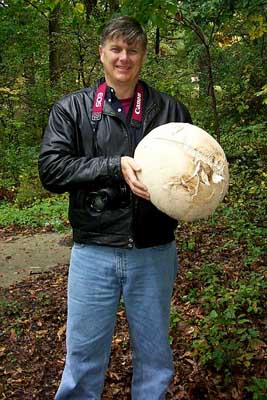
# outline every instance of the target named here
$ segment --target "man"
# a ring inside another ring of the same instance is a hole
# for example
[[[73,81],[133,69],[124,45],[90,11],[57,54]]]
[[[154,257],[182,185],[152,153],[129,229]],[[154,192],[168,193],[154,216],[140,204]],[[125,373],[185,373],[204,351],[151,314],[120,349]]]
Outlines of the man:
[[[39,159],[40,176],[44,186],[52,192],[61,193],[66,191],[70,192],[69,218],[73,231],[74,245],[72,249],[68,285],[67,350],[66,361],[61,383],[55,398],[59,400],[100,400],[102,391],[105,373],[108,364],[113,331],[118,306],[122,295],[123,297],[129,326],[133,357],[132,400],[159,400],[164,398],[173,373],[172,357],[168,339],[171,294],[177,270],[177,254],[174,239],[175,221],[155,208],[150,202],[147,188],[139,182],[136,173],[141,169],[133,159],[134,150],[138,142],[155,127],[170,122],[192,122],[189,113],[182,104],[166,95],[160,93],[138,79],[146,54],[147,37],[143,29],[137,21],[129,17],[119,17],[110,21],[103,31],[99,51],[105,77],[93,86],[65,97],[55,104],[51,112],[44,136]]]

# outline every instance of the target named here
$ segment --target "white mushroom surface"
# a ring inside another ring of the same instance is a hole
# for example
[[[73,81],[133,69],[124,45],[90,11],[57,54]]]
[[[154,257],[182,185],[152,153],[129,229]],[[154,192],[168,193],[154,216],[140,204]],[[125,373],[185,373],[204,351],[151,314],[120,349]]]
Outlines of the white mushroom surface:
[[[135,151],[134,158],[142,169],[138,177],[148,188],[152,203],[159,209],[174,219],[186,221],[191,221],[207,217],[212,214],[227,193],[229,180],[228,164],[223,150],[217,141],[209,134],[197,126],[186,123],[168,123],[152,130],[138,145]]]

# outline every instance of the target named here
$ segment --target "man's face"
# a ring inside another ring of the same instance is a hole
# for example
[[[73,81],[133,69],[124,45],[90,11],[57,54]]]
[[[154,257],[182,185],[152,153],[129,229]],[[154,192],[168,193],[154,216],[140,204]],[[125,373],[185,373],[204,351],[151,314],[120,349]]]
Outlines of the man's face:
[[[114,39],[107,39],[104,45],[99,47],[100,58],[103,65],[107,84],[115,88],[116,88],[116,84],[126,84],[134,86],[138,80],[140,71],[146,54],[146,52],[143,48],[140,42],[135,42],[131,44],[127,44],[121,37]]]

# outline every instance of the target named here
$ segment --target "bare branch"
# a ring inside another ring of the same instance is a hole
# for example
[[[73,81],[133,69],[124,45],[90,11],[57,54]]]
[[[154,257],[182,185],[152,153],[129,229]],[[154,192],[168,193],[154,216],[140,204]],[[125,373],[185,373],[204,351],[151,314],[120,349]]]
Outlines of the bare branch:
[[[37,5],[28,0],[24,0],[26,4],[30,5],[31,6],[36,9],[39,13],[47,19],[48,19],[48,17],[43,10],[39,9]]]

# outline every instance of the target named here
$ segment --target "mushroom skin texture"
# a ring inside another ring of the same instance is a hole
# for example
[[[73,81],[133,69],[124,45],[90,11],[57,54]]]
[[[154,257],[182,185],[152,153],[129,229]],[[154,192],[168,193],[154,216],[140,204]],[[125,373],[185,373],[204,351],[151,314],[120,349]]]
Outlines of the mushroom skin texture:
[[[139,180],[147,186],[151,201],[158,209],[175,219],[183,221],[192,221],[208,217],[213,213],[228,191],[229,181],[229,173],[227,160],[224,151],[216,140],[204,130],[194,125],[186,123],[178,123],[172,122],[155,128],[143,138],[136,148],[134,156],[135,161],[140,165],[141,171],[137,173]]]

